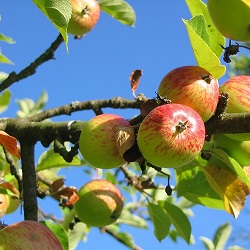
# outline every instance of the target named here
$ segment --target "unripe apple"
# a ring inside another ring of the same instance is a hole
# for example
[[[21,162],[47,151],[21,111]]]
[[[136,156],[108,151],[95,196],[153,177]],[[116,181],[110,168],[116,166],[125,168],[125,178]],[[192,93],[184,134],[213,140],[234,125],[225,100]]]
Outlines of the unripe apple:
[[[8,214],[12,213],[17,210],[17,209],[21,203],[20,199],[15,196],[7,195],[8,200],[8,204],[9,204],[7,209],[6,214]]]
[[[125,161],[119,153],[116,144],[116,140],[115,136],[114,127],[119,125],[122,126],[130,126],[129,122],[122,117],[114,114],[101,114],[89,120],[83,128],[80,137],[79,145],[80,151],[85,160],[91,165],[98,168],[107,169],[114,168],[119,166],[125,163]]]
[[[47,227],[39,222],[26,220],[24,221],[12,224],[0,230],[0,250],[13,250],[17,249],[34,250],[61,250],[63,249],[58,239],[54,233]]]
[[[3,194],[0,194],[0,218],[4,216],[6,214],[9,204],[8,198],[7,195]]]
[[[239,141],[231,139],[228,137],[222,134],[215,134],[214,137],[214,143],[215,147],[220,148],[227,152],[229,156],[230,156],[236,160],[241,166],[246,166],[250,165],[250,141]]]
[[[207,0],[207,5],[210,16],[215,26],[219,31],[222,35],[232,40],[243,41],[250,41],[250,0]]]
[[[201,67],[197,66],[183,66],[174,69],[164,76],[158,88],[158,94],[163,97],[167,97],[169,99],[174,103],[184,104],[194,109],[202,118],[205,123],[214,113],[216,109],[219,97],[219,88],[218,81],[206,70]]]
[[[117,220],[121,213],[123,208],[123,198],[121,193],[117,187],[113,184],[105,180],[94,180],[85,184],[78,192],[79,200],[74,204],[74,208],[77,216],[80,220],[82,222],[90,226],[99,227],[105,226],[113,223]]]
[[[239,113],[250,112],[250,76],[242,75],[237,75],[239,76],[234,76],[230,78],[222,84],[219,88],[221,92],[227,92],[229,95],[229,97],[226,110],[227,113]],[[242,141],[249,140],[250,140],[250,130],[249,133],[229,134],[225,134],[229,137],[233,139]]]
[[[203,146],[205,138],[205,127],[203,121],[197,112],[191,108],[184,105],[171,103],[173,104],[165,104],[157,107],[150,112],[144,119],[140,125],[137,137],[138,146],[145,159],[150,163],[156,166],[164,168],[178,167],[186,164],[192,161],[200,152]]]
[[[99,19],[100,15],[100,8],[99,3],[95,0],[71,0],[72,10],[72,15],[68,25],[68,29],[67,32],[74,35],[81,36],[85,35],[87,33],[95,26]]]

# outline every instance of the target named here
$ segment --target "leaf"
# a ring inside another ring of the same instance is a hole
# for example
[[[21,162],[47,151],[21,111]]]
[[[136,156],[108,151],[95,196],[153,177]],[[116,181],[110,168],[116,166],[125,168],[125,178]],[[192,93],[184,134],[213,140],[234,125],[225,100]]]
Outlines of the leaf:
[[[15,64],[5,56],[0,52],[0,63],[13,64]]]
[[[186,0],[186,2],[192,15],[194,16],[199,15],[203,15],[205,20],[205,27],[209,36],[209,44],[208,44],[210,48],[216,55],[219,58],[223,52],[223,50],[221,46],[218,45],[220,44],[225,47],[226,42],[225,38],[217,29],[214,25],[211,19],[206,5],[203,1],[199,0]]]
[[[167,201],[158,201],[158,203],[164,210],[167,215],[169,220],[174,226],[180,236],[189,244],[191,239],[191,226],[189,221],[187,217],[183,211],[177,206]]]
[[[225,223],[219,227],[215,233],[213,241],[214,241],[215,249],[218,250],[223,250],[230,235],[232,230],[232,227],[228,224],[230,223]]]
[[[162,207],[157,204],[149,203],[148,204],[148,211],[151,219],[154,226],[154,233],[156,237],[159,241],[163,240],[169,233],[171,223],[168,217],[162,208]]]
[[[71,166],[81,166],[85,165],[85,162],[78,157],[80,156],[74,156],[73,160],[69,163],[64,160],[62,156],[61,156],[57,153],[55,153],[53,148],[51,148],[43,153],[38,160],[37,171],[40,171],[46,169],[55,168],[59,168]]]
[[[68,250],[69,248],[69,243],[68,236],[66,232],[63,227],[59,224],[56,224],[50,221],[41,221],[41,223],[47,226],[56,236],[59,240],[63,249],[64,250]]]
[[[135,92],[137,89],[139,85],[140,79],[143,73],[142,74],[142,70],[137,70],[139,69],[135,70],[131,73],[131,74],[129,78],[132,92],[133,96],[136,98]]]
[[[16,138],[11,136],[5,132],[4,131],[0,131],[0,143],[8,152],[14,156],[18,157],[19,160],[20,158],[20,156],[17,143],[17,139]]]
[[[241,181],[227,170],[225,169],[220,168],[214,165],[209,165],[205,167],[204,166],[203,170],[207,179],[211,186],[220,196],[223,200],[224,202],[226,211],[231,214],[236,218],[237,218],[240,212],[244,206],[246,198],[246,195],[243,189]]]
[[[215,250],[215,248],[214,244],[212,240],[206,237],[201,236],[199,239],[202,241],[207,250]]]
[[[80,240],[86,239],[87,229],[87,228],[86,224],[79,222],[74,225],[73,230],[69,230],[68,232],[69,242],[69,250],[73,250],[77,249],[77,246]]]
[[[0,95],[0,113],[2,113],[7,109],[10,102],[11,96],[11,92],[8,90],[3,91]]]
[[[62,35],[65,42],[67,51],[68,51],[68,39],[67,30],[68,24],[72,14],[72,8],[71,4],[69,0],[59,0],[61,1],[55,0],[33,0],[33,1],[38,8],[44,13],[55,26],[61,34]]]
[[[220,61],[216,54],[211,50],[208,43],[209,43],[207,37],[207,32],[205,32],[206,26],[206,24],[205,19],[203,15],[197,15],[188,20],[184,20],[183,18],[183,21],[186,26],[194,53],[198,65],[204,68],[213,75],[217,79],[221,77],[225,74],[226,68],[225,66],[220,64]]]
[[[122,0],[100,0],[99,2],[101,10],[102,10],[120,22],[126,25],[133,26],[134,26],[136,20],[136,16],[134,11],[132,7],[126,2]]]
[[[4,80],[10,75],[4,72],[0,72],[0,82],[4,81]]]
[[[6,42],[10,44],[14,44],[15,42],[12,38],[4,35],[5,34],[0,33],[0,41],[2,41]]]

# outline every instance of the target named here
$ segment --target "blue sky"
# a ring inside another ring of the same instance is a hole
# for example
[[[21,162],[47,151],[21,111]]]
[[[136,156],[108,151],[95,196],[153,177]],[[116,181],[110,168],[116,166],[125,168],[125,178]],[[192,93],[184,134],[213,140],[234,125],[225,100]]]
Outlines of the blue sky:
[[[137,20],[134,28],[123,25],[106,14],[102,12],[101,17],[97,25],[89,34],[79,41],[69,37],[69,54],[62,44],[55,54],[56,60],[52,60],[39,67],[36,74],[11,86],[12,96],[12,102],[9,108],[3,115],[14,118],[18,107],[16,100],[26,98],[37,99],[45,89],[50,97],[46,108],[57,107],[77,100],[81,101],[93,99],[107,99],[118,96],[133,99],[129,82],[129,74],[136,69],[143,69],[143,75],[137,93],[143,93],[150,98],[154,97],[159,83],[166,73],[177,67],[187,65],[196,65],[189,39],[182,18],[187,19],[191,17],[185,1],[170,1],[158,0],[157,2],[147,1],[129,1],[137,13]],[[15,66],[1,65],[0,71],[10,72],[14,71],[19,72],[44,51],[58,35],[58,31],[53,26],[31,1],[20,1],[8,0],[0,4],[0,13],[2,17],[0,24],[0,32],[12,37],[17,41],[15,45],[0,43],[1,51],[13,61]],[[135,243],[145,249],[189,249],[193,250],[204,249],[199,239],[199,235],[211,238],[217,226],[228,221],[234,226],[233,236],[237,236],[239,227],[248,228],[249,205],[248,203],[237,220],[223,211],[217,211],[198,206],[193,209],[195,217],[191,219],[196,245],[188,247],[184,240],[179,240],[177,245],[167,238],[160,243],[154,236],[152,226],[147,230],[136,230],[132,228],[126,228],[134,237]],[[79,246],[79,249],[127,249],[110,237],[102,234],[97,229],[93,229],[89,235],[87,244]],[[79,187],[90,178],[83,175],[83,169],[74,169],[63,171],[67,178],[67,184]],[[55,121],[70,120],[87,120],[94,116],[94,112],[79,112],[69,117],[65,116],[54,119]],[[119,114],[126,118],[130,118],[138,114],[138,110],[117,110],[105,109],[104,112],[111,112]],[[52,213],[57,213],[57,205],[47,198],[46,203],[39,200],[39,204]],[[4,217],[6,224],[22,220],[23,216],[19,211],[14,214]],[[38,142],[36,149],[36,159],[42,149]],[[230,244],[240,244],[242,240],[238,237],[235,241],[231,241]]]

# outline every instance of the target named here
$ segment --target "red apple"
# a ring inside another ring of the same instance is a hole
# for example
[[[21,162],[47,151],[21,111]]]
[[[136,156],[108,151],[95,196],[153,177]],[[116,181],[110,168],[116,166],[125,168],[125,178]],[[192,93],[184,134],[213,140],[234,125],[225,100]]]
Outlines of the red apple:
[[[68,27],[68,33],[79,36],[82,36],[89,32],[96,24],[98,22],[100,15],[100,8],[99,3],[95,0],[71,0],[72,10],[72,16],[69,22]]]
[[[197,66],[183,66],[174,69],[167,74],[162,80],[158,88],[158,94],[163,97],[167,97],[169,99],[174,103],[184,104],[196,110],[203,120],[205,122],[213,115],[216,109],[219,97],[219,88],[218,81],[207,71],[201,67]]]
[[[230,78],[226,81],[220,86],[220,91],[223,92],[227,92],[229,95],[228,103],[227,105],[226,112],[231,113],[239,113],[250,112],[250,76],[243,75],[239,75]],[[229,134],[227,134],[227,136],[233,139],[242,141],[249,140],[250,140],[250,130],[249,133]]]
[[[193,160],[200,152],[203,146],[205,138],[205,127],[203,121],[197,112],[188,106],[180,104],[164,104],[153,109],[144,119],[140,125],[137,137],[138,146],[143,156],[149,163],[162,168],[178,167],[186,164]]]
[[[38,222],[34,221],[30,221],[26,220],[28,221],[24,221],[12,224],[0,230],[0,250],[12,250],[16,249],[35,250],[61,250],[63,249],[58,239],[54,233],[50,229],[44,225]]]
[[[215,134],[214,137],[214,143],[215,147],[220,148],[227,152],[229,156],[230,156],[236,160],[241,166],[246,166],[250,165],[250,141],[242,141],[234,140],[222,134]]]
[[[102,114],[93,118],[88,122],[87,122],[82,131],[80,137],[79,145],[80,151],[85,160],[91,165],[98,168],[107,169],[114,168],[119,166],[125,163],[125,161],[119,153],[116,144],[115,132],[114,131],[115,126],[130,126],[129,122],[122,117],[114,114]]]
[[[79,199],[74,205],[75,212],[80,221],[90,226],[100,227],[108,225],[114,223],[120,215],[122,211],[123,207],[123,198],[121,193],[117,187],[111,183],[105,180],[94,180],[87,183],[80,189],[78,193]]]

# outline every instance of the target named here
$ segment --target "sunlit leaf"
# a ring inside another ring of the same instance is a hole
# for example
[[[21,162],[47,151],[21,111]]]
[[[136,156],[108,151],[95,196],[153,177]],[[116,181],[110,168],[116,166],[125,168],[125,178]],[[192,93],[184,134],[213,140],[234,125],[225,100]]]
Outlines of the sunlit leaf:
[[[5,35],[1,33],[0,34],[0,41],[2,41],[6,42],[10,44],[14,44],[15,42],[12,38]]]
[[[3,91],[0,95],[0,113],[2,113],[7,109],[11,99],[11,92],[8,90]]]
[[[244,190],[243,190],[241,181],[226,169],[222,169],[214,165],[209,165],[203,168],[203,170],[207,179],[211,186],[220,196],[223,199],[225,206],[226,211],[231,214],[236,218],[237,218],[245,203],[246,197]]]
[[[217,79],[221,77],[225,74],[226,68],[224,65],[221,65],[220,61],[216,54],[210,49],[209,44],[210,38],[208,42],[208,39],[207,32],[205,32],[206,28],[206,24],[205,19],[203,15],[195,15],[197,16],[193,16],[190,20],[184,20],[183,18],[183,21],[186,26],[194,53],[198,65],[204,68],[213,75]]]
[[[100,0],[99,2],[101,10],[102,10],[117,20],[126,25],[134,26],[136,19],[136,15],[131,5],[130,5],[126,2],[122,0]]]
[[[159,241],[163,240],[168,235],[171,224],[171,223],[167,215],[164,211],[162,207],[157,204],[149,203],[148,204],[148,211],[151,219],[154,226],[154,233],[156,237]]]
[[[17,140],[16,138],[11,136],[5,132],[4,131],[0,131],[0,143],[8,152],[14,156],[18,157],[20,160],[20,155],[19,153]]]
[[[164,211],[167,215],[169,220],[174,226],[179,235],[189,244],[191,239],[191,226],[189,221],[187,217],[183,211],[177,206],[167,201],[158,201],[158,203],[164,210]]]
[[[13,64],[14,64],[14,63],[0,52],[0,63]]]
[[[216,230],[213,241],[216,249],[225,249],[225,244],[226,246],[227,240],[228,240],[232,230],[232,227],[228,224],[230,223],[226,223],[222,225]]]
[[[214,244],[212,240],[206,237],[201,236],[201,237],[198,238],[203,242],[203,243],[206,249],[207,250],[214,250],[215,248]]]
[[[4,72],[0,72],[0,82],[4,81],[4,80],[10,75]]]

